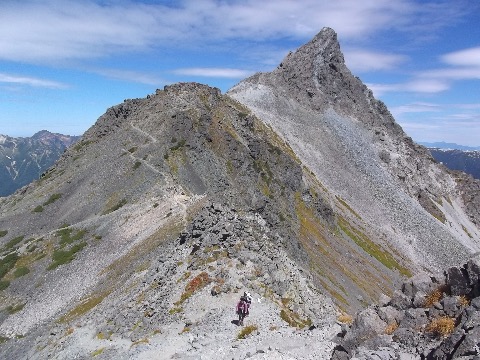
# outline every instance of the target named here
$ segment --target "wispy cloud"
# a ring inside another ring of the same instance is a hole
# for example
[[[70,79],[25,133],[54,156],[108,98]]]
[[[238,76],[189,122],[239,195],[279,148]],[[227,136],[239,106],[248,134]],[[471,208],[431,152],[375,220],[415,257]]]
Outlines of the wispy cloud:
[[[470,48],[446,54],[441,57],[442,61],[450,65],[459,66],[476,67],[480,67],[480,47],[473,47],[475,48]]]
[[[97,74],[113,79],[131,82],[144,84],[149,85],[158,86],[167,84],[168,82],[157,75],[148,73],[129,70],[111,69],[96,69],[91,71]]]
[[[249,70],[238,69],[228,68],[186,68],[182,69],[178,69],[173,71],[175,74],[182,75],[196,76],[205,77],[230,78],[236,79],[240,79],[244,78],[253,74],[253,72]]]
[[[13,61],[48,62],[96,58],[120,52],[143,51],[164,46],[173,47],[186,46],[191,47],[214,43],[232,47],[227,41],[261,41],[288,38],[306,39],[312,36],[324,26],[329,26],[335,29],[343,39],[357,39],[365,37],[380,29],[393,29],[403,32],[410,25],[425,22],[425,13],[429,13],[428,22],[432,26],[432,19],[439,22],[457,6],[441,7],[428,6],[409,0],[372,0],[368,1],[346,0],[341,1],[317,0],[294,1],[288,0],[245,1],[191,0],[180,1],[173,6],[155,3],[143,3],[126,0],[118,2],[86,0],[42,1],[26,0],[21,2],[15,1],[1,1],[0,6],[0,58]],[[382,62],[388,66],[398,61],[398,57],[385,57]]]
[[[14,84],[19,85],[24,85],[34,87],[42,87],[47,88],[60,89],[67,88],[67,85],[59,82],[43,79],[32,77],[19,76],[0,73],[0,83]]]
[[[442,110],[442,106],[438,104],[430,103],[419,102],[417,103],[412,103],[394,107],[389,108],[391,112],[395,117],[402,114],[409,113],[415,113],[434,112],[438,112]]]
[[[354,72],[380,71],[393,69],[408,60],[408,57],[400,54],[392,54],[356,49],[344,51],[346,63],[350,70]]]
[[[414,79],[404,83],[388,84],[373,84],[375,83],[366,84],[373,92],[376,97],[379,97],[387,93],[392,92],[403,92],[424,93],[422,94],[431,93],[438,93],[449,89],[450,85],[447,81],[439,79],[419,78]]]

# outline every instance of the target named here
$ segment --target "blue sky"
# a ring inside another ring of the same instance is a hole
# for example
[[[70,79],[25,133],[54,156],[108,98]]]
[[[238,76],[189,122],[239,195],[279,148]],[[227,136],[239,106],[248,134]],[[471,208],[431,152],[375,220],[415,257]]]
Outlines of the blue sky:
[[[376,97],[384,101],[404,130],[416,141],[444,141],[473,146],[480,146],[480,2],[476,0],[434,1],[410,0],[270,0],[216,0],[157,1],[107,0],[0,0],[0,134],[15,136],[30,136],[41,129],[78,136],[89,128],[107,108],[129,98],[144,97],[167,84],[183,81],[195,81],[218,87],[224,92],[242,79],[258,71],[269,71],[275,68],[286,54],[307,42],[326,25],[336,30],[348,67],[372,89]]]

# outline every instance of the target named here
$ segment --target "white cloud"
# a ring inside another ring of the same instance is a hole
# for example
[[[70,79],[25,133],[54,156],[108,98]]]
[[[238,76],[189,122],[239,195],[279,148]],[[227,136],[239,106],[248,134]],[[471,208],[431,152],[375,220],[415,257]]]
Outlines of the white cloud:
[[[59,82],[48,80],[32,77],[19,76],[0,73],[0,83],[4,83],[21,85],[25,85],[35,87],[41,87],[58,89],[67,88],[67,85]]]
[[[466,49],[446,54],[441,57],[442,61],[450,65],[459,66],[477,67],[480,68],[480,47],[475,47]]]
[[[361,72],[385,70],[390,70],[395,68],[399,65],[407,60],[407,56],[396,54],[389,54],[364,50],[356,49],[354,50],[346,50],[344,54],[347,65],[352,72]]]
[[[376,97],[380,97],[385,94],[391,92],[401,92],[424,93],[438,93],[449,89],[451,85],[447,82],[442,80],[436,79],[421,78],[417,78],[410,81],[404,83],[388,84],[366,84],[368,88],[370,88]]]
[[[155,86],[166,85],[164,84],[169,83],[156,75],[143,72],[133,71],[129,70],[109,69],[97,69],[91,71],[100,75],[114,79],[121,80]]]
[[[438,15],[429,17],[429,25],[433,27],[431,19],[443,19],[447,9],[443,7],[429,7],[410,0],[371,0],[367,1],[349,0],[306,0],[302,1],[278,0],[255,1],[185,0],[171,6],[155,3],[142,3],[124,0],[119,2],[86,0],[41,0],[0,1],[0,59],[34,62],[55,62],[76,59],[89,59],[126,51],[143,51],[164,46],[171,48],[184,46],[189,47],[215,43],[230,47],[229,40],[262,42],[266,40],[292,38],[304,40],[310,38],[324,26],[329,26],[335,29],[342,39],[362,39],[378,30],[394,29],[405,32],[409,25],[425,22],[425,13]],[[394,62],[399,58],[384,58],[385,66]],[[455,6],[450,4],[449,11],[454,11]]]
[[[206,77],[228,78],[241,79],[247,77],[253,74],[253,72],[248,70],[228,68],[186,68],[184,69],[178,69],[173,71],[175,74],[184,75]]]
[[[420,103],[412,103],[399,106],[390,107],[389,109],[394,116],[395,117],[408,113],[417,113],[434,112],[438,112],[442,110],[442,108],[439,104],[419,102]]]

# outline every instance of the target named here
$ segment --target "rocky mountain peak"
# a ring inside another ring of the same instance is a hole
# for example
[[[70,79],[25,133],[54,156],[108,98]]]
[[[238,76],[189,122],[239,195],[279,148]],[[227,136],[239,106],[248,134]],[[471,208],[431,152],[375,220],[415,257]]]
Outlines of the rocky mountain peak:
[[[278,68],[290,67],[296,67],[301,68],[307,66],[313,62],[314,66],[313,70],[315,72],[326,66],[333,69],[340,65],[344,65],[344,58],[340,49],[340,45],[338,41],[336,32],[332,28],[325,27],[309,42],[301,47],[296,51],[287,55]]]

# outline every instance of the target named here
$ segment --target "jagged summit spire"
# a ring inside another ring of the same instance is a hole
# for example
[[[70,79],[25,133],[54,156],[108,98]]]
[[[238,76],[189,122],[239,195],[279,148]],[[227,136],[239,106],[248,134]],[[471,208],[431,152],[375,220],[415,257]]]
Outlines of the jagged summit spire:
[[[294,52],[290,52],[284,59],[278,68],[282,68],[291,66],[299,68],[310,68],[309,63],[314,63],[314,68],[317,68],[326,64],[334,64],[335,67],[339,65],[344,65],[344,58],[340,48],[336,33],[332,28],[325,27],[307,43]]]

